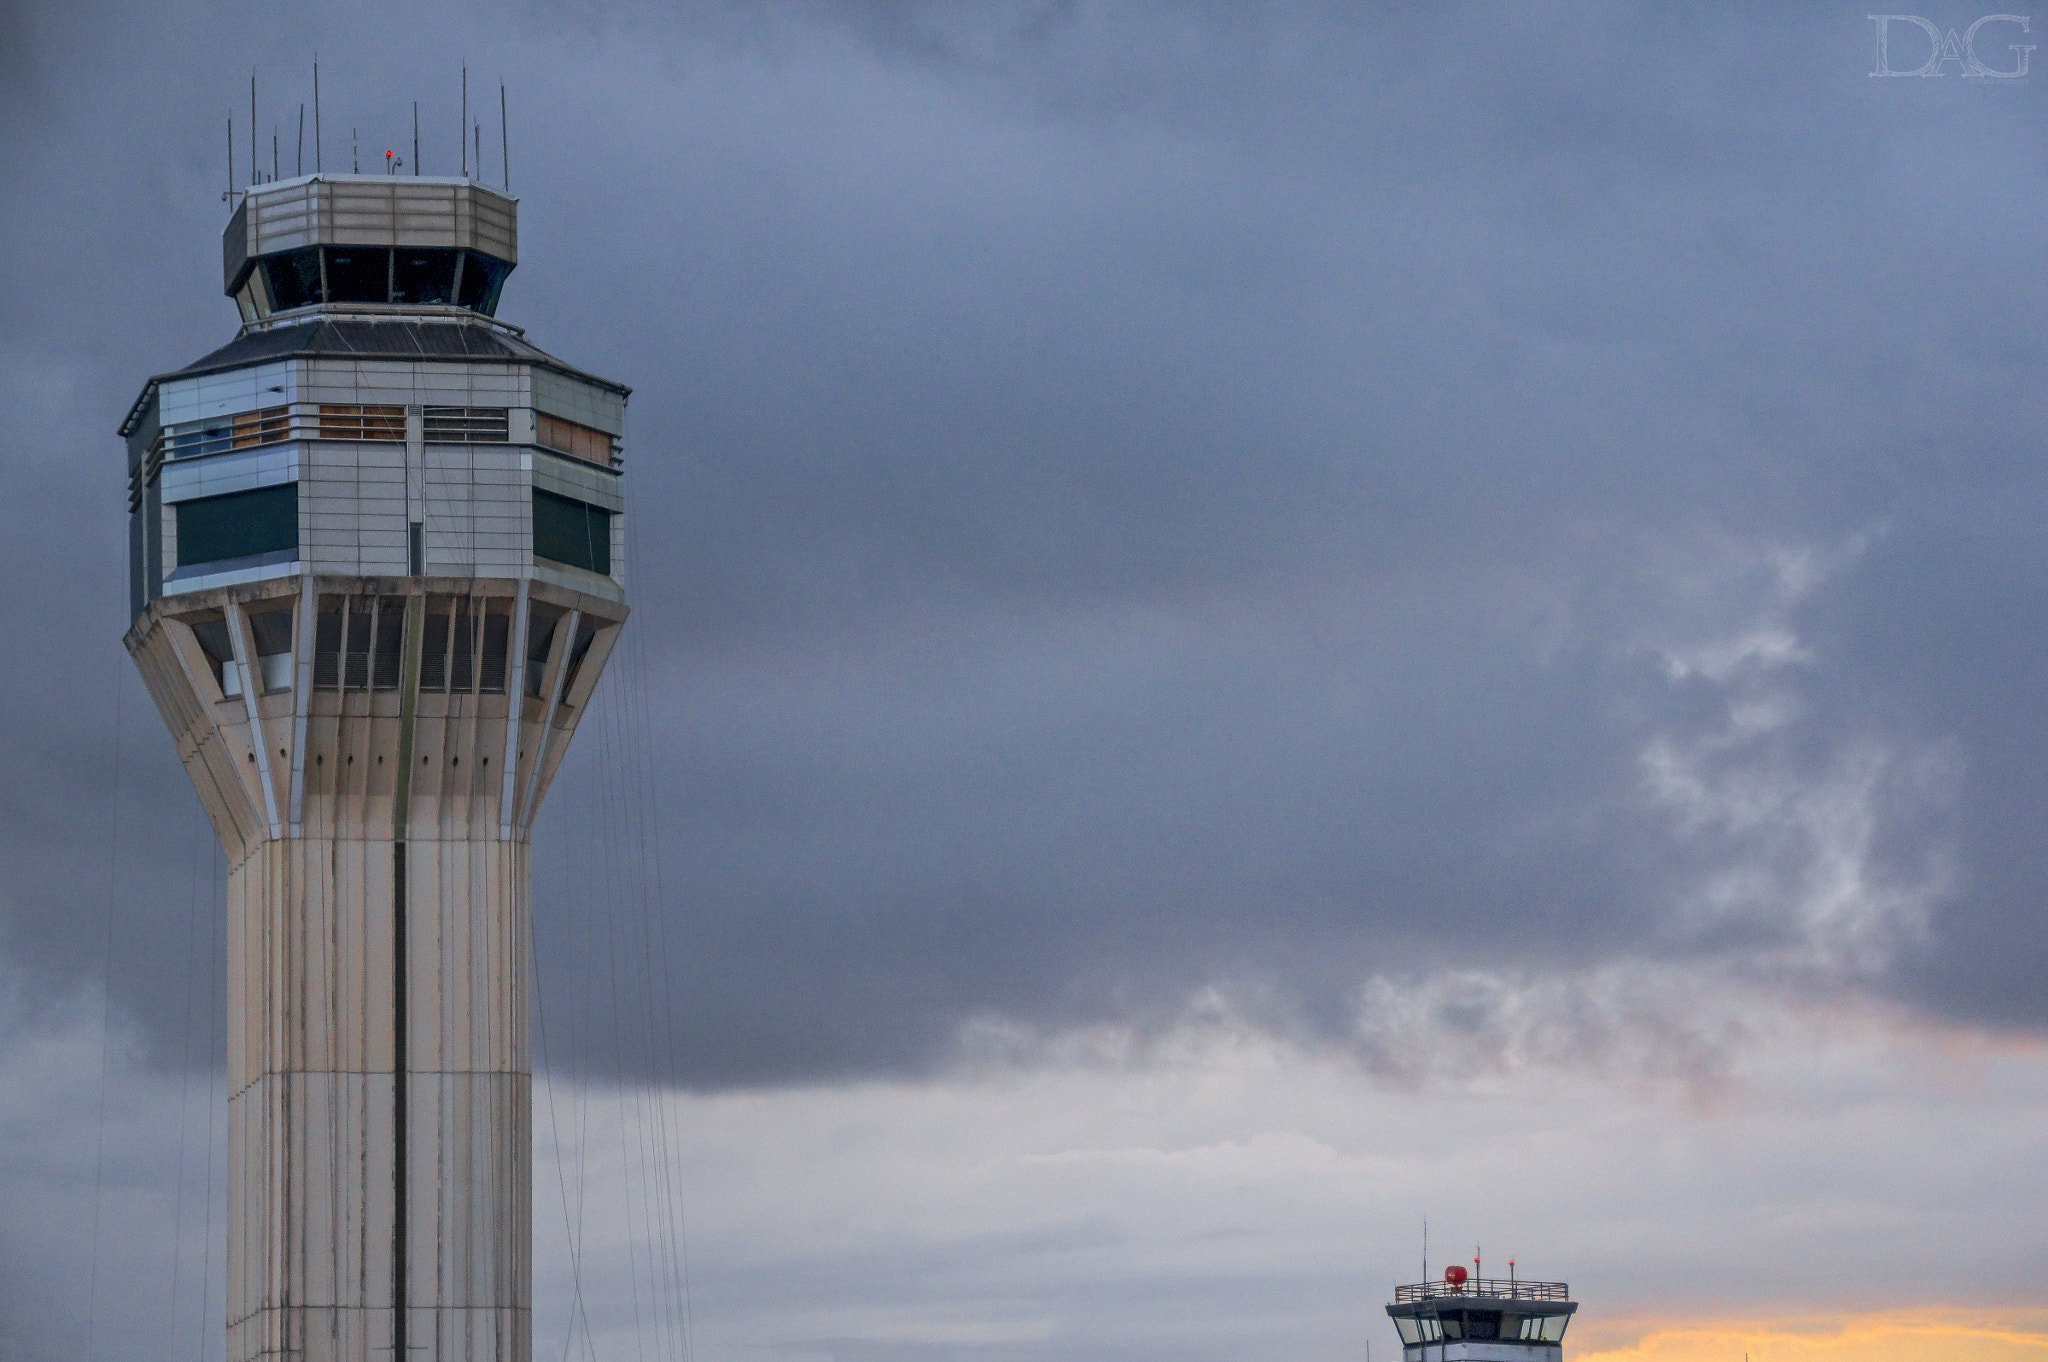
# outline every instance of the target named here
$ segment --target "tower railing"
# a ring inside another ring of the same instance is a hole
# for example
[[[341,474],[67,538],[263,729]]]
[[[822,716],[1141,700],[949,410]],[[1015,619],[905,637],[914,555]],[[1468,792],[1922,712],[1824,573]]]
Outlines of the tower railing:
[[[1433,1281],[1395,1287],[1395,1303],[1409,1303],[1448,1298],[1476,1297],[1551,1302],[1564,1302],[1570,1299],[1568,1283],[1508,1279],[1472,1278],[1456,1284],[1444,1281]]]

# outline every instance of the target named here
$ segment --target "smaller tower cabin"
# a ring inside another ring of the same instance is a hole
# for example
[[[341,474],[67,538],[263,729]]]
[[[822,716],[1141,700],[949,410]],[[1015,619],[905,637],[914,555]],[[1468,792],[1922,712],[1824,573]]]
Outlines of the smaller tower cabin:
[[[1385,1307],[1401,1337],[1405,1362],[1562,1362],[1562,1338],[1576,1308],[1566,1283],[1478,1277],[1455,1265],[1447,1268],[1441,1280],[1396,1287],[1394,1302]]]

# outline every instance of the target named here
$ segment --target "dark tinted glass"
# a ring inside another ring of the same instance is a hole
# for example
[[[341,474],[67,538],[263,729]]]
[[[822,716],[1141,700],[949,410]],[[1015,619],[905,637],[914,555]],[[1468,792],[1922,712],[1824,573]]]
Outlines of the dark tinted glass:
[[[509,264],[474,251],[466,251],[457,301],[462,306],[494,316],[504,279],[510,270]]]
[[[326,252],[328,302],[386,303],[389,297],[391,253],[388,249],[361,247],[327,247]]]
[[[455,624],[450,665],[450,689],[459,692],[467,692],[472,688],[475,633],[481,613],[477,603],[468,599],[459,600]]]
[[[294,549],[298,546],[298,491],[296,483],[290,483],[177,504],[177,560],[180,567]]]
[[[482,639],[482,653],[479,663],[479,691],[488,694],[503,694],[506,688],[510,627],[510,617],[505,606],[500,605],[489,610],[485,617]]]
[[[610,574],[610,511],[535,488],[533,495],[533,548],[536,555],[602,574]]]
[[[212,619],[196,622],[190,626],[203,651],[218,673],[221,664],[233,659],[233,647],[224,619]]]
[[[395,255],[391,302],[397,303],[428,304],[453,303],[456,267],[459,252],[453,249],[418,249],[400,248]]]
[[[293,609],[288,606],[249,615],[249,620],[255,651],[258,657],[263,657],[292,652],[294,648],[293,627]]]
[[[560,614],[552,607],[536,602],[529,609],[525,666],[525,679],[526,693],[534,698],[542,695],[543,672]]]
[[[404,636],[404,604],[402,599],[386,597],[380,600],[376,622],[371,667],[371,689],[381,691],[396,690],[399,684]]]
[[[275,311],[283,311],[321,302],[318,248],[311,247],[263,259],[262,263]]]
[[[587,616],[580,622],[561,690],[564,697],[568,695],[574,685],[585,657],[594,640],[597,630],[596,622]]]
[[[332,597],[324,598],[316,622],[314,682],[316,689],[333,690],[338,687],[340,674],[340,655],[342,640],[342,611]]]
[[[424,622],[422,650],[420,665],[420,687],[422,691],[445,691],[447,687],[447,656],[450,632],[450,612],[455,602],[446,598],[432,598]]]
[[[367,601],[358,600],[351,603],[347,616],[343,681],[343,689],[360,691],[368,688],[373,617],[371,606]]]

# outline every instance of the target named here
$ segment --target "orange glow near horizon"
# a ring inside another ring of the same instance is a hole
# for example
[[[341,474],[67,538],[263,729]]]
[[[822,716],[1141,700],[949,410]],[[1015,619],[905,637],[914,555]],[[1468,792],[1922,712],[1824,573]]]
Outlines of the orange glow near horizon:
[[[1567,1349],[1576,1362],[1740,1362],[1745,1356],[1752,1362],[1950,1362],[1961,1357],[1976,1362],[2048,1362],[2048,1308],[1970,1310],[1943,1308],[1909,1311],[1764,1320],[1693,1321],[1681,1324],[1616,1323],[1592,1332],[1593,1350]]]

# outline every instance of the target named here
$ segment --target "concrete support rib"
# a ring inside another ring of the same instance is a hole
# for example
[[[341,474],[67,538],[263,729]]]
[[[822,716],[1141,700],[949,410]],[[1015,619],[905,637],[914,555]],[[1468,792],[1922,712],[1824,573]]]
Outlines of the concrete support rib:
[[[568,741],[625,611],[616,604],[516,581],[320,577],[223,590],[150,607],[127,641],[229,852],[229,1148],[228,1362],[390,1362],[394,1355],[467,1362],[531,1362],[531,935],[527,829],[547,783],[544,754]],[[257,676],[247,615],[293,607],[291,692],[224,694],[194,642],[193,625],[226,618],[244,678]],[[471,637],[482,647],[485,615],[504,620],[496,657],[478,656],[461,687],[439,668],[440,690],[422,687],[423,621],[431,609],[479,621]],[[334,639],[353,609],[366,619],[375,611],[404,610],[404,656],[381,690],[374,655],[354,670]],[[527,633],[505,614],[543,609],[557,620],[541,701],[525,696],[517,662]],[[597,642],[572,666],[579,620],[598,625]],[[323,611],[334,656],[320,657]],[[473,594],[483,609],[465,614],[454,603]]]

